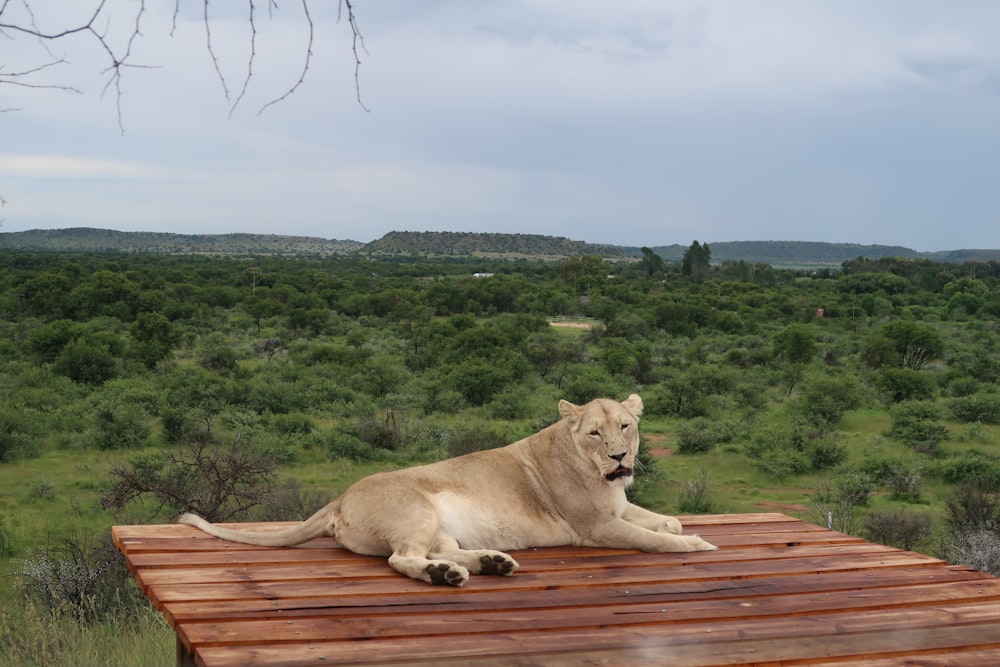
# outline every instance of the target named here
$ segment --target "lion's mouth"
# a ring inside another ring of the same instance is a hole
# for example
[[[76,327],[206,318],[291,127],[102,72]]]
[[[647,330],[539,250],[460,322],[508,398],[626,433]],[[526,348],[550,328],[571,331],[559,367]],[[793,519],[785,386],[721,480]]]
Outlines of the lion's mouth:
[[[606,481],[613,481],[625,477],[629,477],[633,475],[633,470],[624,466],[620,465],[613,471],[605,475]]]

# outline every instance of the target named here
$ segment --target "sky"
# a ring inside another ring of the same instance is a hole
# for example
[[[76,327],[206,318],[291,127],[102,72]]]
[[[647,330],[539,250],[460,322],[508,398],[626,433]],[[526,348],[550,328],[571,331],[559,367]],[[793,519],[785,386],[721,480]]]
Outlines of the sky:
[[[657,247],[676,243],[777,240],[899,245],[921,251],[1000,247],[1000,3],[995,0],[628,0],[494,0],[353,0],[364,43],[356,91],[350,28],[332,0],[305,0],[314,25],[311,55],[303,84],[275,105],[302,75],[310,35],[301,2],[259,3],[252,27],[244,3],[209,3],[209,32],[202,16],[206,3],[184,0],[148,0],[117,94],[109,82],[107,56],[85,32],[44,44],[10,29],[0,31],[0,232],[77,227],[156,232],[287,234],[369,242],[391,231],[500,232],[560,236],[593,243]],[[75,0],[73,17],[62,0],[27,0],[40,32],[58,32],[86,20],[98,0]],[[123,48],[134,26],[136,2],[110,0],[94,26],[117,49]],[[0,23],[24,22],[22,4],[8,3]],[[254,76],[234,109],[250,63]]]

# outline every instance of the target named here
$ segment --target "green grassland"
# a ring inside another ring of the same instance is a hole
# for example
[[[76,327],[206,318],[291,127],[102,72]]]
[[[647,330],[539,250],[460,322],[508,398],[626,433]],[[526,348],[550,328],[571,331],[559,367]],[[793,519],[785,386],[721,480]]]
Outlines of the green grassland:
[[[111,588],[123,605],[56,604],[33,587],[28,573],[76,548],[85,561],[115,523],[163,522],[205,498],[205,480],[184,467],[192,456],[223,457],[227,451],[267,465],[252,481],[272,493],[235,519],[300,519],[365,475],[510,443],[555,421],[560,398],[579,403],[598,397],[643,396],[643,467],[633,496],[640,504],[669,514],[777,511],[874,539],[866,519],[892,510],[926,518],[929,528],[914,548],[950,558],[949,503],[958,489],[973,482],[994,503],[1000,488],[1000,364],[997,335],[1000,314],[1000,268],[995,263],[955,265],[918,260],[852,260],[837,270],[798,272],[741,264],[691,267],[632,259],[615,264],[593,255],[546,262],[458,259],[436,262],[314,257],[191,257],[1,251],[0,256],[0,582],[0,664],[162,664],[172,661],[171,631],[139,601],[127,579]],[[134,483],[183,469],[181,496],[163,497]],[[231,497],[214,509],[232,509]]]

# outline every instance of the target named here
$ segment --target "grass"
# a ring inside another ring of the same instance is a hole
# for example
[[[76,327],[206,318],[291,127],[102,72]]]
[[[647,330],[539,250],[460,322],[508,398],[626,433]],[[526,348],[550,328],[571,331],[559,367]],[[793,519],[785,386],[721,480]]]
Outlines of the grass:
[[[10,584],[26,549],[57,543],[62,536],[74,531],[99,535],[120,519],[100,507],[100,495],[109,483],[111,466],[128,459],[134,452],[105,452],[71,447],[49,448],[38,458],[0,465],[0,576],[5,585],[0,590],[0,667],[19,665],[171,665],[174,658],[174,634],[160,614],[147,607],[96,623],[82,623],[71,614],[54,614],[24,603]],[[744,453],[742,441],[720,444],[703,454],[676,454],[677,430],[682,420],[647,416],[642,423],[644,446],[660,450],[653,462],[656,475],[643,481],[639,502],[653,510],[671,514],[683,513],[682,495],[689,483],[704,482],[704,512],[729,513],[777,511],[822,524],[812,504],[816,490],[838,478],[838,470],[779,478],[758,469]],[[405,463],[329,461],[324,447],[302,447],[296,461],[283,467],[280,476],[296,480],[304,493],[322,505],[359,478]],[[848,412],[839,429],[848,454],[844,467],[857,470],[870,457],[893,458],[930,467],[935,461],[884,435],[891,423],[885,410],[861,409]],[[925,474],[918,504],[892,500],[883,489],[872,495],[868,511],[908,506],[932,514],[940,525],[950,488],[945,482]],[[941,448],[944,456],[972,446],[1000,457],[1000,426],[947,423],[952,438]],[[532,421],[507,424],[512,433],[530,430]],[[468,414],[454,417],[455,422],[468,422]],[[763,420],[775,418],[770,412],[757,417]],[[485,412],[476,418],[490,419]]]
[[[124,610],[118,615],[101,623],[83,623],[71,614],[54,614],[27,604],[22,607],[20,617],[16,619],[6,607],[0,612],[0,667],[166,667],[175,664],[175,634],[162,615],[148,605],[138,610]]]

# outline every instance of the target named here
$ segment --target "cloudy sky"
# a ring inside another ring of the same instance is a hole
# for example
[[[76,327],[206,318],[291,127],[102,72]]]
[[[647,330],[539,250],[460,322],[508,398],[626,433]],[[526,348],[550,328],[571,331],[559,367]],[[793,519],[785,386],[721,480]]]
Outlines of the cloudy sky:
[[[255,232],[370,241],[392,230],[539,233],[598,243],[641,246],[748,240],[795,240],[901,245],[920,250],[1000,247],[1000,3],[995,0],[634,0],[542,0],[463,2],[456,0],[353,0],[367,52],[361,52],[360,94],[367,111],[356,101],[350,29],[338,18],[334,0],[310,1],[315,39],[305,81],[288,99],[259,111],[299,80],[309,37],[300,2],[283,1],[268,16],[267,3],[258,2],[252,80],[234,111],[251,53],[245,3],[210,3],[210,38],[225,89],[208,50],[202,2],[182,0],[178,17],[170,0],[147,0],[140,31],[118,95],[105,87],[107,60],[91,37],[81,34],[44,45],[9,29],[0,34],[0,181],[2,231],[83,226],[123,230],[192,233]],[[135,2],[113,0],[95,27],[121,48],[134,23]],[[28,0],[41,32],[59,32],[74,23],[63,0]],[[74,0],[83,22],[97,0]],[[54,60],[67,60],[24,77],[10,77]],[[0,23],[23,22],[12,8],[0,15]],[[70,86],[78,92],[14,84]]]

